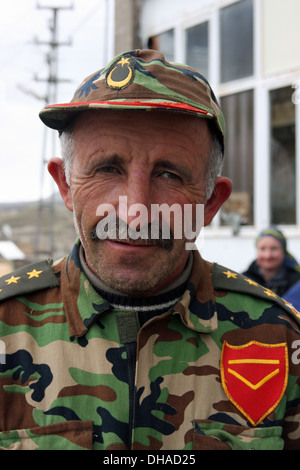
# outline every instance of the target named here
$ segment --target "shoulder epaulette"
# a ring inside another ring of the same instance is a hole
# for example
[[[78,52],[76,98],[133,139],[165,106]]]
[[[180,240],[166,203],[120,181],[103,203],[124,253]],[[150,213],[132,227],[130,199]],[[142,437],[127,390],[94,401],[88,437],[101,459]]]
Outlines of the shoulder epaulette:
[[[44,289],[58,286],[59,282],[52,269],[50,261],[46,260],[22,267],[10,273],[5,275],[0,278],[0,302],[16,296],[20,296],[26,294]]]
[[[265,287],[245,276],[241,274],[215,263],[213,266],[212,275],[212,281],[215,290],[223,290],[247,294],[276,304],[296,318],[298,323],[300,324],[300,314],[293,306],[293,305],[283,299],[271,290]]]

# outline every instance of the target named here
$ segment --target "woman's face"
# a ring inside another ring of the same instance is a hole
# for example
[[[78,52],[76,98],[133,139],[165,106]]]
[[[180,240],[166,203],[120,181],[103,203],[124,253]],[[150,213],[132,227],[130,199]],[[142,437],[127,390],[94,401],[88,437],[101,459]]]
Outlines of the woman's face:
[[[266,236],[262,238],[257,242],[257,263],[259,267],[263,270],[270,271],[277,271],[281,266],[283,262],[284,258],[284,251],[280,242],[271,236]]]

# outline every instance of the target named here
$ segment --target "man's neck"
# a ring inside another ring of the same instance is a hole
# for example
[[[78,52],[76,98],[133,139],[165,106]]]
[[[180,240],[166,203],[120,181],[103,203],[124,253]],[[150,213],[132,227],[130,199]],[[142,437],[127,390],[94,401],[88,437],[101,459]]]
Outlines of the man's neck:
[[[266,282],[268,282],[275,276],[278,271],[278,269],[269,269],[271,270],[264,269],[260,269],[261,274],[263,278]]]

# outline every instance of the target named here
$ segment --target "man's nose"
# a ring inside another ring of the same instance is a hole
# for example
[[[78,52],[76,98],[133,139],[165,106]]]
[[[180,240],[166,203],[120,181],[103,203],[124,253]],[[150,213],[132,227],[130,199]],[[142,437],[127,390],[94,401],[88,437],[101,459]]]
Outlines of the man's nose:
[[[121,196],[121,199],[119,196],[118,216],[129,224],[138,217],[138,219],[141,225],[150,223],[151,217],[151,196],[150,179],[146,172],[141,171],[129,176]]]

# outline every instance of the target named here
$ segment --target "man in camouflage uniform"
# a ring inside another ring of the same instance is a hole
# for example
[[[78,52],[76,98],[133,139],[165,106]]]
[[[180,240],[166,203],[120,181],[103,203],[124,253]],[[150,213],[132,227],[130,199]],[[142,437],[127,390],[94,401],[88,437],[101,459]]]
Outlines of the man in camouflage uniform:
[[[223,117],[213,93],[204,77],[187,66],[167,63],[162,55],[154,51],[131,51],[116,58],[105,68],[85,80],[68,104],[46,106],[40,116],[45,124],[60,131],[63,139],[75,138],[69,146],[72,160],[65,156],[65,165],[58,159],[51,159],[49,170],[56,181],[67,208],[73,211],[79,237],[70,255],[59,262],[39,262],[3,277],[0,282],[0,447],[7,449],[52,449],[147,450],[256,449],[300,449],[300,398],[298,349],[300,344],[299,315],[295,310],[272,292],[227,268],[203,260],[198,252],[186,250],[185,240],[175,239],[165,246],[161,240],[143,242],[129,239],[99,239],[95,229],[103,214],[96,213],[98,204],[111,204],[122,218],[125,209],[116,203],[119,196],[127,196],[129,204],[138,203],[148,206],[153,203],[204,204],[204,225],[208,224],[231,191],[230,181],[223,177],[213,177],[213,190],[207,191],[207,162],[213,140],[218,142],[222,153],[225,133]]]

